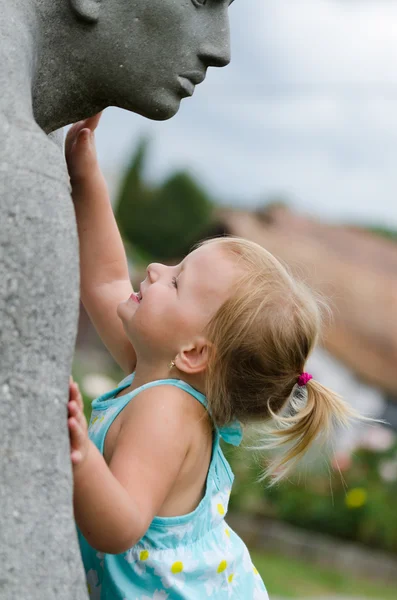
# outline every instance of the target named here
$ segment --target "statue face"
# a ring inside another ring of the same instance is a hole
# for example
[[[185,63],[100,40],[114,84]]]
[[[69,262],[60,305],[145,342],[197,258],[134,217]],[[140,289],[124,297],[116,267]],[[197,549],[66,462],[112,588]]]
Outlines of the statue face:
[[[232,0],[104,0],[100,5],[100,15],[95,27],[100,39],[100,47],[95,58],[98,70],[95,76],[107,105],[112,104],[132,111],[152,119],[159,120],[170,118],[178,111],[181,99],[192,95],[196,84],[203,82],[208,66],[225,67],[230,61],[230,46],[228,10]]]

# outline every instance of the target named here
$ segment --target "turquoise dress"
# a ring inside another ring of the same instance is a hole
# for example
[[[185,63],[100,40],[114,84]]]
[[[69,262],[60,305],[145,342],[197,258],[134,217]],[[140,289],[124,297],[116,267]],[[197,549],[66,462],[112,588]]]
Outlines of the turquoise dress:
[[[115,555],[98,552],[90,546],[79,531],[79,541],[88,584],[89,595],[92,600],[203,600],[210,598],[217,600],[268,600],[267,592],[258,572],[252,563],[248,550],[242,541],[226,523],[225,517],[234,476],[219,444],[221,436],[226,442],[238,445],[242,437],[240,423],[214,431],[212,456],[207,477],[206,493],[194,512],[177,517],[155,517],[142,539],[126,552]],[[102,453],[107,432],[114,419],[139,392],[149,387],[161,385],[171,385],[184,389],[206,407],[206,397],[181,380],[170,379],[153,381],[125,395],[115,398],[117,394],[131,384],[134,375],[130,375],[115,389],[94,400],[89,428],[89,437]]]

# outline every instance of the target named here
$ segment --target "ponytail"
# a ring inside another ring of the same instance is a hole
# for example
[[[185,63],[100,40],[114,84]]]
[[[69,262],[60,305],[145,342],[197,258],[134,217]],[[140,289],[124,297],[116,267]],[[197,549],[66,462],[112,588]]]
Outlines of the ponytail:
[[[284,478],[306,453],[316,439],[323,445],[329,440],[334,430],[338,427],[347,427],[352,419],[371,420],[363,417],[345,402],[341,397],[318,382],[311,379],[293,391],[287,410],[287,414],[276,414],[271,410],[269,401],[269,412],[272,418],[270,429],[268,427],[264,442],[251,449],[260,450],[276,450],[276,456],[266,468],[261,480],[270,479],[270,486]]]
[[[294,279],[286,268],[273,256],[258,244],[239,238],[222,237],[204,242],[219,245],[236,264],[236,283],[230,296],[221,306],[206,327],[205,333],[212,346],[205,385],[209,408],[215,425],[219,428],[233,420],[250,425],[252,431],[266,427],[266,436],[250,448],[254,450],[278,450],[262,476],[274,484],[285,476],[305,454],[314,441],[327,442],[335,428],[347,426],[352,419],[369,422],[375,420],[362,417],[336,394],[312,379],[308,373],[301,372],[318,339],[323,313],[327,305],[302,282]]]

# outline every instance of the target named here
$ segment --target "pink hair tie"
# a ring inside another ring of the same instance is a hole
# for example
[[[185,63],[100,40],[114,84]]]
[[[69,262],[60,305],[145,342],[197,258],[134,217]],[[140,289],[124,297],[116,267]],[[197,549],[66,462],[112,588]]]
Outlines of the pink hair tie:
[[[298,377],[297,385],[301,387],[305,386],[311,379],[313,379],[312,375],[308,373],[304,372]]]

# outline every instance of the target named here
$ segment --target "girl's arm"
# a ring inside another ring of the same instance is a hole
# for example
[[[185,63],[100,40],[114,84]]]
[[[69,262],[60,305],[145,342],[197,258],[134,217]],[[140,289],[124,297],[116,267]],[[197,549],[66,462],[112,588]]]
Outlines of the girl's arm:
[[[74,513],[77,524],[89,544],[98,551],[114,554],[126,551],[142,538],[154,517],[159,511],[175,482],[189,449],[193,427],[197,420],[190,417],[191,403],[187,402],[182,390],[168,386],[160,386],[143,391],[124,409],[129,411],[123,422],[109,466],[94,444],[89,440],[82,405],[81,397],[76,384],[70,383],[69,417],[68,422],[70,435],[74,485]]]
[[[124,331],[116,310],[119,303],[128,299],[133,290],[129,277],[126,255],[110,202],[106,183],[97,161],[94,136],[94,132],[99,120],[98,115],[74,125],[69,131],[66,140],[65,151],[72,187],[72,194],[76,215],[80,247],[81,293],[81,298],[89,316],[104,343],[114,358],[126,373],[131,373],[135,367],[136,358],[134,350]]]

